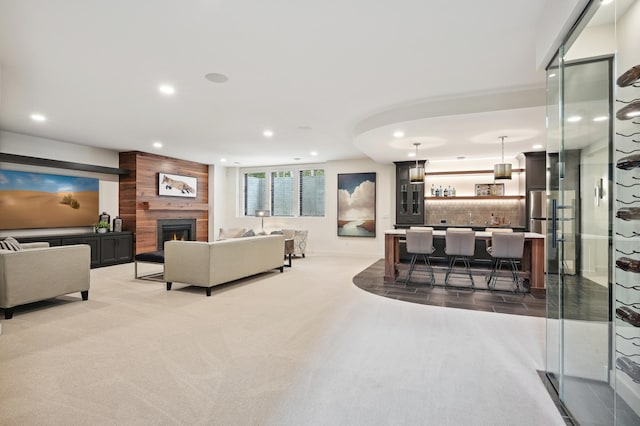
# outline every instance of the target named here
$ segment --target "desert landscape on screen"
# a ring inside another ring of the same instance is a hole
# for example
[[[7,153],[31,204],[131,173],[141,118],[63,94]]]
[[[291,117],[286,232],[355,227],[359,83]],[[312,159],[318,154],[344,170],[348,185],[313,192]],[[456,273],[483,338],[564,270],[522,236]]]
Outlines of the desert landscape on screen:
[[[23,190],[1,190],[0,195],[0,229],[19,229],[55,227],[90,226],[97,222],[99,211],[99,193],[95,191],[73,192],[46,192]],[[64,199],[70,196],[77,201],[78,208],[74,208],[69,204],[63,204]]]

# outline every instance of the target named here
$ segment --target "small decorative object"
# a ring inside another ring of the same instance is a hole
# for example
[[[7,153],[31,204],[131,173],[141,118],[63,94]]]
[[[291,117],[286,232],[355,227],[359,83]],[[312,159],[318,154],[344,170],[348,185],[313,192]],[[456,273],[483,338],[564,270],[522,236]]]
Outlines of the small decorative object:
[[[116,216],[113,220],[113,226],[112,228],[113,232],[122,232],[123,223],[122,219],[118,216]]]
[[[197,197],[197,178],[194,177],[175,175],[163,173],[159,173],[158,181],[159,183],[159,196],[169,196],[188,197],[193,198]]]
[[[110,226],[109,222],[103,221],[99,221],[95,226],[96,229],[98,233],[105,233],[109,230]]]
[[[110,215],[105,212],[102,212],[99,216],[99,222],[106,222],[108,225],[110,222]]]

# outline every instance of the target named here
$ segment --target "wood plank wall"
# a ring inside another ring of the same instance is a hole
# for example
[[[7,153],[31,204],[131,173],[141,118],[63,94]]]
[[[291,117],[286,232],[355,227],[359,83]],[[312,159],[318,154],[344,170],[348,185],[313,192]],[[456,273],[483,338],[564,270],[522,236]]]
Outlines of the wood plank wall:
[[[127,176],[120,176],[119,185],[119,196],[120,216],[123,220],[124,230],[134,231],[134,254],[157,250],[156,219],[185,218],[196,218],[196,240],[201,241],[208,241],[208,210],[188,210],[184,208],[176,208],[175,204],[208,204],[208,165],[137,151],[120,152],[119,167],[132,171]],[[158,197],[158,180],[159,172],[195,177],[197,181],[197,198],[169,197]],[[165,202],[173,204],[165,209],[145,209],[143,203],[152,201],[156,204]]]

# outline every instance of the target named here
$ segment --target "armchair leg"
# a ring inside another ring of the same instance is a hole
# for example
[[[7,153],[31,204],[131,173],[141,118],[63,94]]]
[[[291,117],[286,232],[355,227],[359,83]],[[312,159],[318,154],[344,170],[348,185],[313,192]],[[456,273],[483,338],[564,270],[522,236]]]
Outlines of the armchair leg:
[[[14,308],[5,308],[4,311],[4,315],[6,320],[12,319],[14,310]]]
[[[89,294],[88,290],[84,290],[86,291],[81,291],[82,299],[83,300],[85,301],[88,300],[88,294]]]
[[[213,287],[207,287],[206,290],[206,295],[207,297],[211,296],[212,288]]]
[[[166,290],[169,291],[170,291],[172,286],[172,282],[166,282]]]

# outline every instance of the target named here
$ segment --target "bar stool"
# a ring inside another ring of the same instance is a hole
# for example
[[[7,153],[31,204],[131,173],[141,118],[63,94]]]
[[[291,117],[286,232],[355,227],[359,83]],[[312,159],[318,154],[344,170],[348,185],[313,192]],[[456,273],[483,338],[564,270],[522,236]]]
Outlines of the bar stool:
[[[522,259],[524,244],[524,232],[513,232],[511,233],[493,233],[492,238],[491,255],[494,261],[492,267],[487,283],[489,289],[494,290],[497,279],[497,272],[502,269],[503,263],[509,263],[511,267],[511,277],[515,285],[515,290],[523,291],[518,275],[518,264]]]
[[[510,233],[514,231],[513,230],[512,228],[485,228],[485,232],[488,232],[493,234],[493,232],[506,232]],[[485,241],[486,245],[486,252],[490,255],[491,255],[492,249],[492,243],[491,238],[487,238]],[[490,271],[494,266],[495,260],[493,257],[491,260]],[[485,280],[488,284],[490,275],[489,274],[486,278],[485,276]]]
[[[412,228],[406,231],[406,243],[407,253],[412,255],[410,266],[404,285],[408,285],[415,267],[415,264],[418,256],[422,256],[425,266],[430,278],[432,287],[434,286],[435,280],[434,272],[430,263],[429,256],[436,250],[433,246],[433,228],[422,227],[418,230]]]
[[[475,287],[470,267],[469,258],[473,256],[475,252],[475,232],[469,228],[447,228],[445,235],[445,252],[449,257],[449,263],[445,278],[445,287],[447,286],[453,268],[458,260],[462,260],[466,268],[467,273],[471,281],[471,288],[475,288]]]

